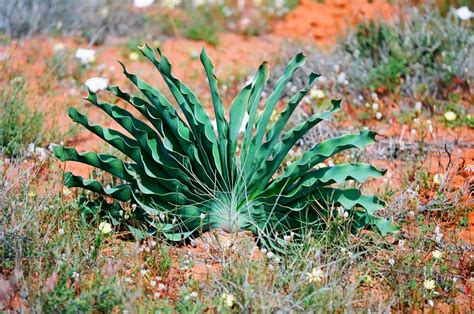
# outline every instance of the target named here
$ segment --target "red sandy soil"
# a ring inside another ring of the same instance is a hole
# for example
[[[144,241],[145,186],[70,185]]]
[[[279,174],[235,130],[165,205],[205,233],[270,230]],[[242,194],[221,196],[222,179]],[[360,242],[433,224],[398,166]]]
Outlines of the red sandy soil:
[[[385,1],[376,0],[369,3],[363,0],[344,1],[340,0],[327,0],[322,3],[309,0],[302,0],[301,4],[280,21],[274,24],[274,33],[258,37],[249,37],[228,33],[221,34],[219,47],[213,47],[200,42],[177,38],[168,39],[162,43],[161,48],[174,64],[174,70],[178,77],[189,83],[193,90],[206,93],[207,85],[198,57],[201,47],[205,46],[215,64],[217,76],[223,78],[245,74],[251,69],[255,70],[260,63],[265,60],[271,61],[278,54],[282,40],[293,39],[323,45],[330,45],[350,27],[365,19],[382,18],[387,20],[393,17],[398,11]],[[69,38],[52,39],[48,38],[34,38],[0,47],[0,53],[7,52],[10,56],[7,65],[7,70],[24,76],[27,83],[29,102],[55,116],[54,122],[49,122],[48,127],[60,128],[63,132],[71,124],[66,114],[66,107],[74,106],[88,113],[92,121],[104,123],[103,115],[83,102],[80,96],[85,94],[84,90],[71,89],[71,87],[44,76],[47,68],[46,60],[51,58],[53,45],[61,40],[71,52],[86,45],[79,39]],[[120,55],[119,50],[125,42],[116,41],[106,46],[97,47],[97,65],[87,71],[87,77],[100,76],[108,77],[110,85],[123,85],[126,81],[116,60],[125,60],[129,71],[137,74],[155,85],[163,86],[157,74],[149,64],[141,61],[132,62]],[[466,197],[470,199],[469,189],[473,184],[473,171],[467,171],[466,167],[474,165],[474,150],[457,150],[453,153],[452,188],[466,188]],[[89,132],[81,132],[73,139],[67,139],[67,146],[74,146],[79,150],[92,150],[100,148],[102,144]],[[384,136],[396,137],[405,136],[407,142],[414,140],[406,129],[391,120],[390,124],[375,122],[370,123]],[[474,132],[470,129],[465,128],[453,130],[440,127],[436,134],[446,140],[461,139],[468,142],[474,142]],[[447,157],[434,158],[427,160],[425,166],[432,173],[447,171]],[[81,164],[67,163],[66,169],[86,177],[91,169]],[[469,227],[460,236],[474,244],[474,216],[472,212],[469,217]],[[197,264],[193,274],[199,279],[205,277],[208,271],[202,268],[207,262]],[[190,249],[191,254],[201,257],[209,253]],[[390,169],[397,170],[398,164],[380,164]],[[55,93],[42,93],[46,89],[52,89]],[[104,124],[110,127],[113,123],[108,122]],[[127,90],[131,90],[130,85],[125,85]],[[28,62],[33,57],[35,62]]]
[[[371,3],[365,0],[354,0],[350,1],[338,0],[328,0],[321,2],[310,0],[302,0],[300,5],[288,14],[283,21],[276,24],[273,32],[279,36],[305,41],[314,42],[320,45],[326,45],[334,43],[338,37],[346,32],[350,27],[368,19],[372,19],[381,18],[385,20],[390,20],[396,12],[396,9],[386,1],[380,0],[371,1]]]

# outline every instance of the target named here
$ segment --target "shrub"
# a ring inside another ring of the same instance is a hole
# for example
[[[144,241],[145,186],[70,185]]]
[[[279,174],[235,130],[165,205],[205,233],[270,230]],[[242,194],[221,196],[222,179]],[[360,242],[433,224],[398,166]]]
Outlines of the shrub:
[[[427,86],[430,94],[443,98],[447,96],[443,89],[447,86],[451,85],[454,78],[467,79],[472,78],[472,72],[474,49],[473,30],[471,25],[463,22],[451,14],[444,17],[435,8],[409,9],[405,17],[391,25],[378,22],[372,22],[360,25],[356,29],[343,44],[344,49],[352,55],[352,70],[348,73],[350,78],[360,86],[369,86],[373,88],[383,87],[392,92],[399,85],[403,95],[415,95],[420,86]],[[359,75],[366,72],[368,75]]]
[[[358,189],[343,189],[332,186],[350,180],[364,182],[370,177],[380,177],[385,172],[367,164],[345,164],[315,169],[315,166],[337,153],[350,148],[361,149],[374,142],[376,133],[365,131],[326,140],[306,151],[300,159],[282,168],[282,161],[301,137],[320,122],[327,120],[340,109],[341,100],[332,100],[332,110],[318,113],[286,132],[285,127],[291,115],[319,75],[311,72],[307,86],[295,93],[274,123],[270,125],[270,119],[292,74],[305,63],[306,57],[302,54],[296,55],[289,63],[273,91],[266,100],[261,115],[257,114],[267,77],[267,63],[262,63],[253,80],[242,89],[232,103],[227,121],[211,61],[203,49],[200,57],[209,82],[215,118],[216,129],[198,98],[188,87],[173,75],[170,62],[158,48],[159,60],[150,47],[144,46],[139,49],[158,70],[182,111],[185,121],[162,93],[127,70],[122,63],[125,75],[145,97],[131,95],[114,86],[107,88],[111,93],[132,105],[147,119],[147,123],[138,119],[128,111],[106,102],[99,101],[96,93],[90,92],[86,99],[105,112],[125,129],[132,137],[115,130],[91,124],[87,117],[74,108],[69,108],[69,116],[127,156],[130,160],[122,160],[111,155],[77,152],[74,148],[54,147],[55,155],[62,161],[73,160],[99,168],[122,180],[120,184],[105,188],[100,182],[65,173],[64,184],[68,187],[80,187],[125,202],[132,202],[132,217],[147,229],[146,234],[158,233],[173,241],[181,241],[195,233],[217,228],[232,232],[244,229],[252,231],[266,245],[271,245],[277,249],[286,243],[283,238],[294,232],[296,238],[303,228],[322,229],[325,216],[345,212],[353,221],[353,231],[373,227],[383,234],[395,230],[391,222],[376,216],[375,212],[384,204],[374,196],[363,195]],[[136,235],[138,229],[128,221],[124,221]]]
[[[463,22],[450,14],[444,17],[440,15],[436,8],[419,9],[413,8],[403,12],[403,19],[390,23],[379,21],[368,22],[360,25],[346,37],[340,40],[337,46],[327,54],[312,46],[302,47],[309,52],[308,67],[324,74],[324,80],[320,80],[320,88],[341,96],[349,96],[351,104],[363,105],[371,99],[366,96],[377,89],[405,97],[415,98],[413,104],[418,100],[429,102],[446,101],[454,89],[469,93],[469,86],[474,79],[474,40],[472,24]],[[306,74],[296,74],[291,81],[292,88],[287,89],[286,96],[291,95],[291,90],[302,88],[306,83]],[[295,51],[303,48],[285,42],[282,46],[283,56],[293,55]],[[269,85],[272,86],[278,79],[278,75],[284,71],[284,63],[276,66]]]
[[[1,152],[7,155],[16,155],[26,148],[25,146],[32,143],[36,145],[40,143],[43,136],[42,127],[44,118],[42,113],[38,111],[31,111],[28,106],[25,100],[24,89],[24,81],[18,77],[10,81],[10,83],[2,89],[2,93],[0,101],[0,112],[2,112],[0,119],[0,142]]]

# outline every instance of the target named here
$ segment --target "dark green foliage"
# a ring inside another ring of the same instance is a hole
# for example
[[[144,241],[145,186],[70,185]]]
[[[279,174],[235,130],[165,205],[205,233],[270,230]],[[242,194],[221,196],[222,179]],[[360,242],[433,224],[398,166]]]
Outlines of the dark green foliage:
[[[230,232],[246,229],[258,234],[260,241],[281,249],[283,235],[301,232],[303,228],[319,229],[325,222],[320,218],[342,206],[354,223],[354,231],[373,226],[383,234],[396,230],[389,221],[375,216],[375,212],[384,206],[376,197],[363,195],[356,189],[339,189],[333,186],[351,179],[363,183],[370,177],[380,177],[385,172],[367,164],[345,164],[315,169],[316,165],[344,150],[352,148],[362,149],[375,141],[375,132],[365,131],[326,140],[306,151],[300,159],[282,169],[282,161],[301,137],[317,124],[329,118],[341,108],[341,100],[332,100],[332,110],[315,114],[307,120],[287,131],[285,127],[291,115],[319,75],[311,73],[308,85],[291,98],[275,123],[270,123],[270,118],[294,72],[304,64],[306,57],[300,53],[292,59],[272,92],[265,101],[261,115],[257,110],[262,100],[262,92],[268,77],[266,62],[260,66],[252,82],[245,86],[232,102],[228,120],[219,93],[212,63],[204,49],[200,56],[209,83],[215,119],[215,127],[198,98],[188,87],[174,76],[168,59],[158,50],[158,59],[152,49],[146,46],[139,49],[156,68],[170,90],[182,112],[184,120],[162,93],[123,68],[125,75],[143,95],[135,97],[114,86],[108,90],[134,107],[147,119],[148,123],[138,119],[129,112],[115,105],[100,101],[95,93],[89,93],[87,100],[105,112],[125,129],[132,137],[115,130],[91,124],[86,116],[71,107],[69,116],[127,156],[129,160],[121,160],[114,156],[94,153],[79,153],[73,148],[55,147],[55,155],[63,161],[74,160],[99,168],[122,180],[120,184],[105,188],[99,181],[81,178],[70,173],[65,173],[64,182],[67,187],[81,187],[123,202],[131,202],[137,206],[134,214],[149,233],[159,233],[172,241],[180,241],[195,233],[217,228]],[[130,226],[136,235],[138,229]]]

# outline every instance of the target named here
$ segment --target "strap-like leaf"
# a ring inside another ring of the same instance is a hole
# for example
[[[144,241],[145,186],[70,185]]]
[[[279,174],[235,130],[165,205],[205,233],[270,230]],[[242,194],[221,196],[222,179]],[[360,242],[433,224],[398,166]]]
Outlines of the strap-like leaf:
[[[224,107],[218,89],[216,76],[214,74],[214,67],[211,60],[208,56],[204,47],[201,52],[200,58],[205,70],[208,79],[212,101],[215,115],[215,119],[217,127],[218,136],[219,148],[223,170],[224,177],[227,182],[230,178],[228,159],[227,151],[228,139],[229,126],[226,119],[225,114]]]
[[[260,65],[253,81],[252,88],[250,94],[250,98],[247,110],[249,115],[248,121],[245,130],[241,148],[241,153],[240,157],[242,169],[245,169],[245,165],[247,164],[247,155],[250,145],[257,116],[257,110],[261,99],[261,95],[266,83],[268,79],[268,64],[265,62]]]
[[[329,111],[315,114],[305,121],[288,131],[282,140],[276,145],[272,151],[273,158],[265,161],[261,167],[257,171],[253,173],[250,182],[249,186],[257,185],[256,191],[261,191],[266,185],[283,161],[285,157],[291,149],[297,142],[300,139],[312,128],[320,122],[324,120],[329,120],[334,112],[337,112],[340,108],[341,100],[332,100],[333,108]]]
[[[282,111],[279,118],[268,132],[266,138],[267,139],[259,149],[257,154],[259,155],[258,160],[266,160],[269,156],[272,150],[275,145],[292,114],[298,105],[306,95],[316,80],[320,76],[319,74],[311,73],[309,77],[309,81],[307,86],[292,97],[289,102],[284,111]]]
[[[110,155],[102,154],[98,154],[94,152],[90,152],[80,153],[74,148],[68,148],[61,146],[55,146],[53,149],[54,154],[59,160],[63,161],[71,161],[80,162],[103,170],[123,180],[131,181],[132,177],[129,173],[126,168],[130,168],[131,166],[114,156]]]
[[[123,201],[129,201],[131,198],[131,188],[129,184],[124,184],[113,187],[108,187],[104,188],[101,183],[95,180],[89,179],[84,179],[80,176],[76,176],[69,172],[65,172],[63,182],[65,186],[69,188],[76,187],[85,189],[89,190],[93,192],[112,197],[118,200]]]
[[[311,188],[318,185],[323,186],[335,183],[339,184],[349,180],[355,180],[361,183],[366,182],[370,177],[375,178],[379,178],[385,174],[386,170],[380,170],[373,166],[368,164],[359,163],[357,164],[341,164],[330,167],[325,167],[308,172],[291,185],[287,186],[284,190],[284,194],[289,196],[297,194],[297,189]]]
[[[234,182],[235,176],[236,167],[235,162],[236,162],[235,158],[238,138],[239,134],[246,112],[250,94],[252,86],[252,84],[248,84],[241,90],[231,105],[230,115],[229,136],[229,148],[228,155],[231,163],[232,171],[232,176]]]
[[[312,169],[316,165],[328,158],[344,150],[352,148],[364,149],[366,146],[375,142],[375,137],[376,133],[365,130],[357,134],[350,134],[326,140],[320,143],[308,151],[304,153],[301,159],[289,165],[283,174],[272,182],[270,184],[263,193],[266,194],[275,189],[278,191],[281,187],[290,183]]]
[[[207,157],[203,160],[207,167],[208,173],[216,175],[215,170],[222,175],[222,166],[217,141],[212,124],[202,105],[192,91],[172,74],[171,65],[166,57],[158,50],[161,57],[161,61],[157,60],[152,49],[146,45],[139,48],[143,55],[151,61],[159,71],[183,112],[195,137],[196,137],[202,157]]]
[[[292,77],[294,72],[299,68],[305,63],[306,59],[305,54],[299,53],[290,61],[285,70],[281,78],[277,82],[273,91],[269,96],[267,101],[266,101],[262,115],[257,123],[255,136],[252,141],[252,146],[259,147],[261,144],[269,122],[273,112],[285,89],[288,83]]]
[[[153,159],[167,173],[169,177],[175,177],[180,178],[184,182],[188,181],[189,183],[188,176],[180,169],[190,169],[191,165],[188,159],[184,156],[172,151],[167,150],[164,146],[160,137],[154,130],[145,123],[137,119],[129,112],[117,106],[104,102],[99,102],[95,93],[90,93],[86,99],[104,111],[124,128],[128,132],[134,136],[140,144],[140,149],[142,150],[142,154],[148,153]]]

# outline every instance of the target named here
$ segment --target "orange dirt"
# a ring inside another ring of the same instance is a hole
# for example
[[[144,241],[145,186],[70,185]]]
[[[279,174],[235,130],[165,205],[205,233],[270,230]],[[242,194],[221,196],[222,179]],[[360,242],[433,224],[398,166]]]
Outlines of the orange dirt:
[[[337,0],[327,0],[321,3],[313,0],[302,0],[300,5],[288,14],[283,21],[276,24],[274,28],[274,33],[279,36],[307,41],[316,43],[320,45],[326,45],[334,43],[339,35],[343,34],[352,26],[357,24],[366,19],[383,18],[385,21],[391,19],[397,10],[386,1],[378,0],[374,1],[358,0],[349,1]]]
[[[236,81],[242,81],[244,76],[252,73],[263,60],[272,61],[278,54],[281,42],[287,39],[293,39],[326,46],[332,44],[352,26],[364,19],[382,18],[389,21],[398,11],[386,1],[376,0],[370,2],[363,0],[344,1],[340,0],[327,0],[322,3],[309,0],[302,0],[301,4],[280,21],[275,23],[273,33],[258,37],[247,37],[230,33],[220,34],[220,45],[216,48],[200,42],[179,38],[174,38],[163,41],[161,48],[173,63],[175,73],[201,95],[205,95],[202,101],[210,108],[207,83],[199,60],[200,47],[205,46],[215,65],[217,75],[224,83],[234,77]],[[10,55],[6,69],[24,77],[27,85],[28,99],[36,108],[50,113],[56,118],[48,122],[46,127],[57,128],[64,132],[71,124],[66,112],[68,106],[78,107],[81,112],[87,112],[93,122],[116,127],[97,110],[85,104],[80,97],[86,93],[64,82],[60,82],[46,75],[48,66],[47,62],[53,56],[52,48],[60,39],[42,38],[34,38],[4,46],[0,45],[0,52]],[[160,87],[164,85],[150,64],[142,61],[133,62],[120,55],[119,50],[125,46],[126,41],[115,41],[106,46],[97,47],[97,63],[81,77],[82,83],[89,77],[98,76],[106,77],[111,85],[121,85],[126,90],[132,90],[121,73],[121,69],[115,60],[121,60],[125,62],[129,71]],[[466,199],[472,207],[472,187],[474,183],[474,150],[459,150],[453,151],[454,177],[451,183],[452,188],[463,188],[466,194]],[[402,126],[390,117],[395,110],[399,110],[397,105],[393,110],[388,110],[383,114],[389,118],[381,122],[371,121],[369,126],[387,137],[402,137],[407,144],[417,139],[410,133],[410,126]],[[434,142],[438,140],[474,142],[474,132],[470,129],[447,129],[440,124],[435,129],[435,136],[427,140]],[[67,146],[73,146],[80,150],[102,150],[103,144],[92,134],[81,130],[74,138],[68,137]],[[198,280],[210,275],[207,265],[211,252],[195,250],[188,250],[202,262],[195,265],[192,273]],[[432,174],[446,170],[448,158],[444,155],[428,159],[424,165]],[[468,221],[469,226],[460,236],[468,242],[474,243],[474,213],[470,213]],[[91,169],[83,164],[68,162],[65,169],[86,177]],[[396,177],[400,171],[400,162],[387,163],[381,162],[379,166],[386,166],[393,175],[391,184],[397,184],[401,179]],[[80,39],[60,38],[70,52],[85,45]],[[219,268],[217,264],[212,262],[211,271]],[[228,97],[234,95],[236,91],[230,91]],[[7,83],[0,79],[1,84]]]

